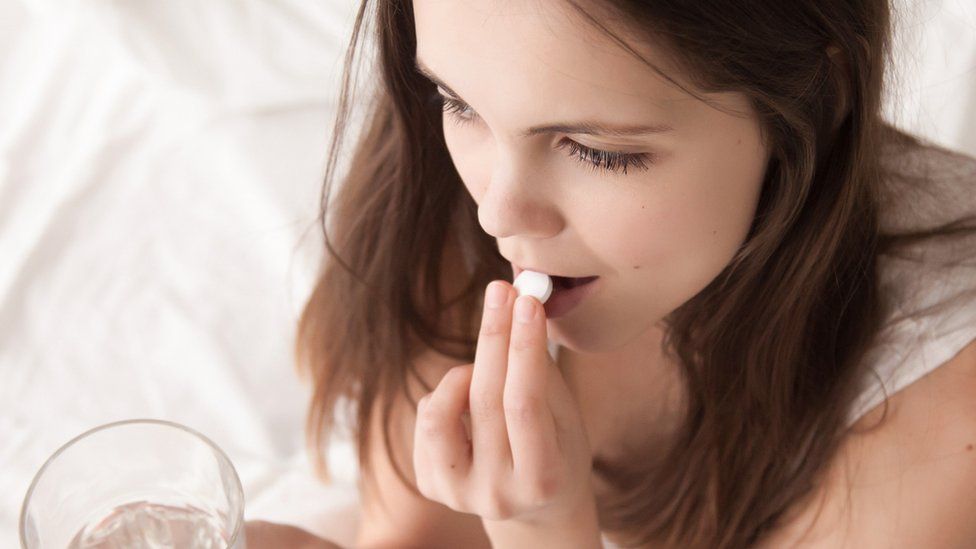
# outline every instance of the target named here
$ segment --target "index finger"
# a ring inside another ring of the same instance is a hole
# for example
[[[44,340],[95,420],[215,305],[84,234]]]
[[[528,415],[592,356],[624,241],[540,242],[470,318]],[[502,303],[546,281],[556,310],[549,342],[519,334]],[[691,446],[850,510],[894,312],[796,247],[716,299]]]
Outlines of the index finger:
[[[473,467],[487,466],[491,469],[504,465],[508,466],[511,459],[507,430],[504,415],[502,394],[506,376],[510,333],[512,320],[511,310],[514,292],[512,287],[505,281],[494,280],[488,286],[485,298],[485,307],[476,349],[469,398]],[[501,299],[497,305],[492,305],[493,294]]]

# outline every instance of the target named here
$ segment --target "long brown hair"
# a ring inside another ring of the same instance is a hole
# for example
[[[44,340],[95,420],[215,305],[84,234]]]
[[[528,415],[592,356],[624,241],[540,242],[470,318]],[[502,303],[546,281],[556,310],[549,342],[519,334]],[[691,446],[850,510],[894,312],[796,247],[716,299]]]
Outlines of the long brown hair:
[[[771,152],[755,220],[737,256],[705,289],[668,315],[665,348],[680,365],[687,396],[686,415],[663,459],[611,472],[616,496],[600,503],[601,525],[623,544],[721,548],[747,547],[776,525],[790,505],[810,495],[847,430],[846,413],[866,372],[862,361],[889,313],[878,279],[878,257],[925,238],[956,234],[962,222],[911,233],[884,234],[879,225],[879,195],[891,175],[880,160],[885,147],[919,148],[921,141],[886,124],[880,114],[891,40],[889,0],[820,0],[783,4],[778,0],[760,0],[750,3],[685,1],[567,0],[562,4],[640,58],[622,37],[652,40],[669,53],[695,88],[683,90],[699,99],[711,92],[736,91],[749,96]],[[382,403],[383,438],[390,452],[390,409],[397,391],[405,395],[408,376],[421,380],[412,361],[427,348],[465,363],[474,361],[481,294],[488,281],[512,276],[491,237],[479,229],[476,207],[453,166],[446,147],[434,87],[415,71],[416,37],[410,0],[362,1],[349,45],[327,167],[320,220],[327,255],[301,319],[295,348],[300,372],[309,376],[314,390],[306,433],[319,475],[328,480],[325,454],[341,400],[351,404],[361,468],[366,476],[370,419],[375,402]],[[351,78],[357,47],[371,20],[376,43],[375,78],[363,124],[331,210],[330,195],[350,111]],[[461,278],[449,287],[443,279],[449,263]],[[680,85],[642,57],[650,69]],[[400,479],[420,495],[396,465]]]

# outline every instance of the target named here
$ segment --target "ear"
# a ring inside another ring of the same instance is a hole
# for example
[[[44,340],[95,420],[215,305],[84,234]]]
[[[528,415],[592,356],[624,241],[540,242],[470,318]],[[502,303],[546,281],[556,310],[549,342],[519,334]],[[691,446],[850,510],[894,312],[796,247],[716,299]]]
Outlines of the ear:
[[[850,69],[847,61],[840,48],[832,44],[826,48],[826,52],[831,62],[832,72],[831,80],[833,84],[835,114],[832,122],[831,129],[832,133],[836,132],[847,115],[850,108],[849,87],[851,81],[850,76]]]

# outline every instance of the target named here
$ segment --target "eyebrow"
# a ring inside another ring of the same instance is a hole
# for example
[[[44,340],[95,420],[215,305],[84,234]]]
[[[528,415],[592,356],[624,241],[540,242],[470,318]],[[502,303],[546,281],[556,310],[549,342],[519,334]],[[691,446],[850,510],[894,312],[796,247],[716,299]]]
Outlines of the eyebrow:
[[[540,134],[553,133],[563,133],[596,135],[620,137],[625,136],[640,136],[667,132],[675,130],[672,126],[666,124],[648,125],[615,125],[589,120],[572,122],[564,122],[535,126],[524,131],[520,134],[523,138]],[[467,103],[449,86],[438,77],[426,66],[418,56],[415,60],[416,70],[432,82],[446,91],[455,99]]]

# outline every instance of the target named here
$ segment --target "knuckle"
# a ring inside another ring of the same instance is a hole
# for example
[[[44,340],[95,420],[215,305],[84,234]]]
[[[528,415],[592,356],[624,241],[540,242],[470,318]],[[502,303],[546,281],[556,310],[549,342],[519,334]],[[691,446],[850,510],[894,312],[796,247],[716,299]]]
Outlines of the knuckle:
[[[442,503],[454,511],[465,513],[471,512],[465,502],[463,495],[457,488],[449,492]]]
[[[417,421],[417,428],[423,436],[432,438],[442,436],[445,432],[445,427],[444,422],[438,413],[428,405],[422,411],[418,416]]]
[[[480,510],[479,515],[486,519],[498,521],[513,518],[513,507],[502,495],[495,492],[490,492],[483,500],[480,506]]]
[[[484,318],[481,324],[480,333],[483,336],[497,336],[509,333],[509,328],[499,315],[489,315],[488,317]]]
[[[525,484],[525,492],[528,505],[534,509],[538,509],[546,506],[557,496],[560,486],[560,482],[556,475],[546,473]]]
[[[463,500],[456,486],[450,483],[446,483],[444,478],[439,476],[435,478],[434,475],[426,475],[422,476],[418,475],[416,480],[418,491],[427,499],[444,505],[455,511],[463,512],[467,512],[463,504]]]

